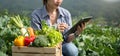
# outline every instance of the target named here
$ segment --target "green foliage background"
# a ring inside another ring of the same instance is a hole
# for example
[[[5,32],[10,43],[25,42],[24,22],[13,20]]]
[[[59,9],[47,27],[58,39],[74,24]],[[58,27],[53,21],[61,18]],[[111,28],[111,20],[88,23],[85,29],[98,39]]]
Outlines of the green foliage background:
[[[74,42],[78,48],[79,50],[79,56],[112,56],[112,55],[116,56],[120,56],[120,15],[120,9],[119,11],[120,6],[120,2],[112,3],[103,2],[102,0],[64,0],[62,6],[63,7],[69,10],[71,13],[73,21],[73,26],[79,19],[80,21],[80,18],[88,16],[93,16],[94,18],[91,23],[87,25],[85,30],[83,31],[79,37],[74,40]],[[11,23],[10,18],[11,16],[15,16],[19,14],[21,16],[22,20],[23,21],[25,26],[30,26],[30,15],[33,10],[42,6],[42,4],[41,0],[0,0],[0,40],[2,40],[2,42],[0,42],[0,52],[2,51],[4,53],[10,56],[12,56],[11,50],[11,46],[13,46],[13,41],[17,34],[19,34],[19,30]],[[4,46],[6,48],[1,48]],[[3,42],[5,43],[2,43]]]
[[[119,46],[120,42],[120,29],[119,28],[115,28],[106,26],[102,27],[104,26],[97,26],[96,24],[94,25],[89,25],[82,33],[79,37],[75,39],[74,43],[79,47],[79,52],[80,50],[79,56],[114,56],[112,55],[119,56],[120,54],[120,50],[119,52],[120,44]]]
[[[100,19],[105,21],[107,25],[112,26],[118,27],[119,26],[120,28],[120,15],[119,17],[120,13],[120,9],[119,11],[120,5],[120,1],[116,2],[106,2],[103,0],[64,0],[61,6],[67,9],[71,12],[72,17],[87,16],[94,16],[94,19]],[[34,9],[39,8],[43,6],[42,4],[42,0],[0,0],[0,14],[2,13],[3,15],[4,11],[7,13],[6,11],[8,11],[9,14],[18,14],[30,16],[31,13]]]
[[[86,26],[85,30],[81,33],[81,35],[74,40],[75,45],[78,47],[79,51],[79,56],[113,56],[111,55],[119,56],[120,54],[120,50],[119,52],[120,46],[120,29],[117,27],[111,27],[106,25],[102,25],[94,23],[94,20],[92,20],[92,22]],[[20,34],[20,32],[16,26],[14,26],[10,19],[11,16],[5,15],[6,16],[1,16],[0,19],[1,20],[0,23],[1,23],[0,26],[0,40],[2,40],[2,42],[0,42],[0,51],[4,52],[5,53],[10,56],[12,56],[12,52],[11,48],[13,45],[13,40],[16,38],[17,34]],[[29,17],[25,16],[19,16],[21,17],[23,22],[26,27],[30,26],[30,22],[28,21],[30,21]],[[73,22],[73,26],[76,21],[75,19],[77,18],[74,18]],[[82,18],[80,17],[82,16],[78,17],[78,18]]]

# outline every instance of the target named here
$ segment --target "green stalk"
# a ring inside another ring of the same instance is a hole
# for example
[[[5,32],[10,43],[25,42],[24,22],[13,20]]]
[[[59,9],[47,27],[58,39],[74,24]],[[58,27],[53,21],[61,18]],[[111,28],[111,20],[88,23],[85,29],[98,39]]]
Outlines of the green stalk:
[[[11,18],[13,22],[13,24],[14,22],[16,26],[20,28],[20,24],[19,23],[16,19],[17,18],[12,17]]]
[[[19,23],[20,23],[21,27],[23,27],[23,23],[22,20],[21,20],[19,15],[15,17],[17,18]]]
[[[12,21],[14,22],[17,27],[22,28],[24,26],[20,18],[20,16],[14,16],[16,17],[11,17]]]
[[[24,27],[23,23],[19,15],[18,16],[12,17],[11,18],[12,22],[18,27],[22,30],[21,31],[22,35],[28,36],[27,31]]]

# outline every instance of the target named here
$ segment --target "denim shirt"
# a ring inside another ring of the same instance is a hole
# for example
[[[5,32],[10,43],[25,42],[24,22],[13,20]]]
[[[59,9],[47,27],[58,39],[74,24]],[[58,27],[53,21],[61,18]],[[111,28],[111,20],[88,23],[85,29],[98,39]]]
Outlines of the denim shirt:
[[[47,11],[45,6],[41,7],[43,8],[39,8],[33,11],[31,15],[31,27],[33,27],[33,29],[37,30],[42,28],[41,21],[44,20],[45,20],[49,27],[50,25],[50,18]],[[62,34],[63,34],[72,27],[72,22],[71,15],[69,11],[61,7],[58,7],[58,16],[56,24],[57,23],[58,24],[63,22],[67,24],[68,24],[68,28],[66,29],[65,30]],[[66,38],[64,35],[64,40],[66,40]]]

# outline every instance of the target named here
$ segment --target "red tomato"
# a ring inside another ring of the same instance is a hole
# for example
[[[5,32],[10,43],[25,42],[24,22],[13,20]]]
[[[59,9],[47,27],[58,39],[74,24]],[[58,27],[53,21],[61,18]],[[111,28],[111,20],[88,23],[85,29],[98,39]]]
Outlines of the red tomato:
[[[25,46],[27,46],[32,42],[34,41],[35,37],[36,36],[26,36],[24,40]]]

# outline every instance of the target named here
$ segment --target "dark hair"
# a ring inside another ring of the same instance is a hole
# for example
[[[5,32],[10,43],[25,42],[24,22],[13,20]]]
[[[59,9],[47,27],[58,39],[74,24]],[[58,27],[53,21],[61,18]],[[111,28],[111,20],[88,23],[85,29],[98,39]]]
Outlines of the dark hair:
[[[47,0],[43,0],[43,5],[46,5],[47,4]]]

